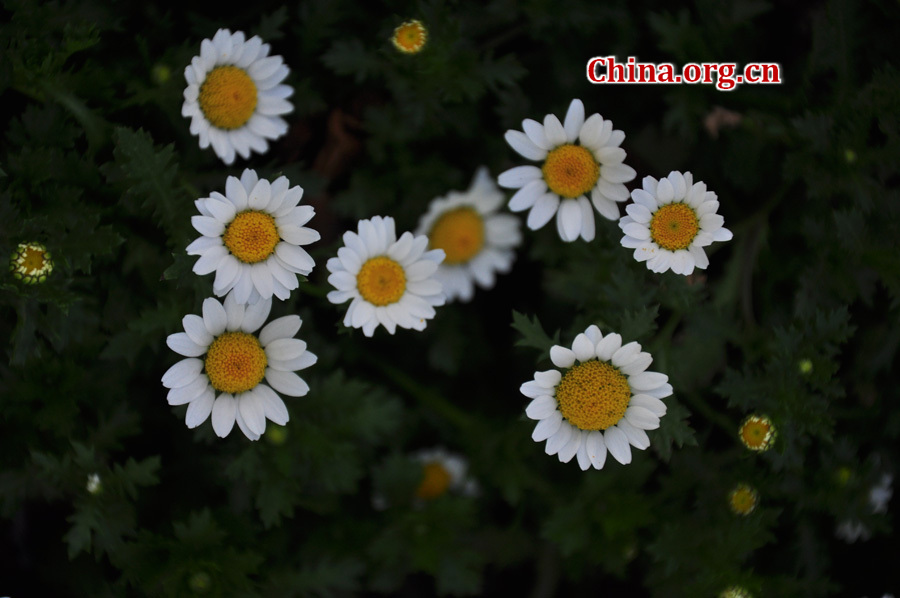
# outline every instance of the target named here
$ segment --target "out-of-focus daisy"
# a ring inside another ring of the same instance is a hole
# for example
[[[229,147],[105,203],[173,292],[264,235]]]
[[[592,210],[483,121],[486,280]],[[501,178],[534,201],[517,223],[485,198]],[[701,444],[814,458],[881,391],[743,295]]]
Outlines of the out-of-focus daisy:
[[[873,513],[887,513],[888,505],[893,494],[892,485],[893,475],[885,472],[881,477],[878,483],[870,489],[869,496],[869,502]]]
[[[50,253],[44,245],[36,242],[20,243],[12,254],[10,260],[10,270],[14,278],[27,284],[44,283],[53,270],[53,263]]]
[[[868,505],[872,514],[883,514],[887,512],[889,502],[893,493],[892,486],[893,474],[885,473],[881,477],[878,483],[870,488],[867,499]],[[855,518],[845,520],[839,523],[835,530],[835,535],[846,542],[853,543],[859,540],[867,541],[871,536],[871,529],[861,521]]]
[[[414,54],[419,52],[424,48],[428,37],[426,27],[419,21],[414,19],[402,23],[394,29],[391,41],[395,48],[401,52],[407,54]]]
[[[291,187],[287,178],[283,176],[272,182],[258,177],[255,171],[246,168],[240,179],[227,177],[225,196],[217,192],[194,202],[202,215],[192,217],[191,221],[194,228],[203,235],[187,247],[187,254],[200,256],[192,270],[200,275],[216,272],[213,290],[218,297],[233,290],[237,303],[252,303],[275,296],[284,301],[299,284],[296,274],[307,276],[314,267],[314,259],[301,247],[320,239],[319,232],[303,226],[315,215],[314,207],[298,206],[304,190],[298,186]]]
[[[530,210],[526,225],[533,230],[541,229],[555,214],[559,235],[565,241],[573,241],[579,237],[589,242],[595,235],[595,224],[591,204],[605,219],[616,220],[620,215],[616,202],[624,202],[630,197],[624,183],[635,179],[635,169],[622,163],[627,154],[619,147],[626,136],[621,130],[613,130],[612,122],[595,113],[585,120],[584,107],[580,100],[576,99],[571,102],[563,124],[553,113],[546,115],[542,124],[530,119],[523,120],[523,131],[507,130],[505,139],[514,150],[529,160],[543,161],[542,166],[519,166],[506,171],[499,176],[498,182],[502,187],[518,189],[509,202],[509,209],[515,212]]]
[[[744,516],[751,514],[757,507],[759,500],[759,494],[755,489],[746,484],[738,484],[728,495],[729,508],[736,514]]]
[[[672,171],[668,176],[658,181],[650,176],[643,178],[643,188],[632,191],[631,195],[634,202],[626,207],[627,215],[618,222],[625,235],[621,241],[623,247],[634,249],[634,258],[639,262],[645,262],[649,270],[660,273],[670,269],[677,274],[690,275],[695,268],[706,269],[710,262],[703,249],[715,241],[729,241],[732,237],[731,231],[723,227],[724,218],[716,213],[719,206],[716,194],[708,191],[704,182],[693,183],[692,174]]]
[[[416,497],[423,500],[431,500],[450,492],[455,492],[470,496],[477,492],[477,483],[468,477],[468,464],[465,458],[439,447],[420,451],[413,455],[413,459],[422,464],[422,479],[415,492]]]
[[[98,473],[92,473],[87,476],[86,488],[87,492],[93,495],[99,494],[102,490],[102,483]]]
[[[489,290],[495,283],[495,272],[508,272],[515,257],[513,248],[521,242],[520,223],[514,215],[496,213],[504,198],[485,168],[479,168],[470,187],[467,192],[451,192],[432,201],[427,212],[420,220],[416,235],[427,235],[430,249],[442,249],[445,253],[445,259],[434,276],[442,284],[448,302],[457,298],[467,302],[473,297],[475,284]]]
[[[445,299],[441,284],[433,277],[444,256],[444,251],[440,249],[426,250],[429,238],[405,232],[397,240],[393,218],[376,216],[369,220],[359,220],[357,233],[346,231],[343,237],[345,246],[340,248],[337,257],[329,259],[326,266],[331,273],[327,281],[337,289],[328,293],[329,301],[338,305],[352,299],[343,322],[345,326],[362,329],[365,336],[371,337],[379,324],[393,335],[397,326],[421,331],[435,314],[434,306],[444,305]]]
[[[835,536],[840,539],[848,543],[854,543],[860,540],[865,541],[869,540],[871,536],[871,531],[865,524],[858,520],[854,519],[850,519],[840,522],[835,529]]]
[[[744,419],[739,429],[739,436],[743,444],[749,449],[755,451],[763,452],[769,449],[772,445],[777,437],[777,430],[771,420],[766,415],[750,415]]]
[[[288,396],[304,396],[309,390],[307,383],[294,372],[309,367],[317,361],[317,357],[308,351],[305,342],[294,338],[302,323],[298,316],[290,315],[273,320],[255,334],[268,317],[272,300],[263,300],[248,306],[237,303],[230,293],[223,304],[213,298],[207,298],[203,303],[202,315],[186,315],[182,321],[185,331],[167,337],[167,345],[175,352],[187,357],[171,367],[162,377],[162,384],[169,389],[167,400],[170,405],[188,404],[186,423],[189,428],[196,428],[212,415],[213,430],[220,437],[227,437],[236,422],[243,433],[251,440],[257,440],[266,430],[266,418],[279,425],[285,425],[289,418],[286,406],[276,391]]]
[[[738,586],[732,586],[725,589],[719,594],[719,598],[753,598],[753,594],[752,594],[746,589],[742,587]]]
[[[286,99],[294,93],[291,87],[281,83],[290,73],[281,56],[268,56],[271,47],[256,35],[245,41],[245,34],[239,31],[232,34],[229,29],[219,29],[213,38],[202,40],[200,55],[193,58],[190,65],[185,68],[186,87],[181,115],[191,118],[190,131],[199,138],[201,148],[212,146],[215,152],[225,164],[233,164],[236,153],[247,159],[252,151],[262,154],[268,150],[268,140],[278,139],[288,131],[288,125],[281,116],[292,111],[294,106]]]
[[[554,369],[535,373],[534,380],[524,383],[519,390],[526,396],[533,399],[526,409],[526,416],[538,422],[531,437],[537,442],[547,441],[545,450],[548,455],[558,454],[560,462],[569,462],[575,455],[582,470],[592,467],[602,470],[608,452],[623,465],[632,462],[631,445],[642,451],[650,446],[650,441],[646,431],[656,429],[668,409],[661,399],[670,396],[673,391],[666,375],[647,370],[653,359],[636,341],[623,345],[620,334],[612,333],[603,336],[597,326],[592,325],[583,333],[577,335],[571,349],[554,345],[550,352],[551,362],[563,371]]]

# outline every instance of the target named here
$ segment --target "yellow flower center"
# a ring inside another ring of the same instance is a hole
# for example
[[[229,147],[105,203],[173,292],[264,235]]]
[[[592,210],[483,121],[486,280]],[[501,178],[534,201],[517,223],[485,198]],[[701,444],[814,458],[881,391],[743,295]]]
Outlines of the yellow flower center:
[[[560,146],[549,152],[542,167],[543,177],[551,191],[565,198],[576,198],[589,192],[596,184],[600,174],[600,168],[592,153],[585,147],[568,144]]]
[[[748,515],[754,511],[758,502],[758,493],[752,488],[744,484],[739,484],[729,495],[729,504],[732,511],[737,514],[742,515]]]
[[[768,449],[774,441],[776,436],[776,431],[774,425],[767,417],[754,415],[745,419],[739,430],[740,438],[747,448],[756,451],[763,451]]]
[[[699,221],[693,209],[685,203],[673,203],[662,206],[654,213],[650,223],[650,232],[652,240],[662,248],[671,251],[687,249],[699,231]]]
[[[450,485],[451,481],[451,476],[448,470],[439,462],[430,462],[423,465],[423,478],[415,493],[417,497],[426,500],[434,499],[446,492]]]
[[[34,274],[44,268],[45,262],[45,256],[46,252],[33,246],[30,246],[25,249],[21,266],[24,271],[28,274]]]
[[[214,340],[208,350],[205,360],[205,369],[211,384],[216,390],[233,394],[247,391],[257,386],[263,379],[267,363],[266,355],[256,336],[240,332],[225,332]]]
[[[257,87],[246,71],[232,65],[217,67],[207,74],[205,81],[201,85],[199,93],[199,105],[208,121],[215,127],[228,130],[240,128],[246,124],[254,113],[258,99]]]
[[[357,287],[363,299],[376,306],[384,306],[399,301],[405,293],[406,285],[406,278],[404,269],[398,262],[385,256],[379,256],[370,259],[363,264],[357,275]]]
[[[12,254],[10,262],[10,269],[15,278],[29,284],[40,282],[44,282],[53,269],[53,265],[50,254],[43,245],[36,243],[23,243],[18,245],[16,251]]]
[[[576,366],[566,372],[556,389],[556,398],[561,414],[573,425],[582,430],[605,430],[621,420],[628,406],[631,396],[631,389],[625,376],[609,363],[604,361],[592,360]]]
[[[421,22],[417,20],[410,20],[399,25],[394,31],[392,42],[395,47],[402,52],[407,53],[417,53],[423,48],[427,40],[427,31]]]
[[[444,213],[432,226],[429,236],[430,248],[443,249],[446,255],[444,263],[449,264],[458,264],[467,262],[480,252],[484,245],[485,234],[483,217],[474,209],[469,207],[463,207]]]
[[[273,252],[280,239],[275,220],[270,214],[253,210],[249,210],[237,214],[233,221],[228,224],[223,235],[223,243],[236,258],[245,263],[255,263],[267,259]]]

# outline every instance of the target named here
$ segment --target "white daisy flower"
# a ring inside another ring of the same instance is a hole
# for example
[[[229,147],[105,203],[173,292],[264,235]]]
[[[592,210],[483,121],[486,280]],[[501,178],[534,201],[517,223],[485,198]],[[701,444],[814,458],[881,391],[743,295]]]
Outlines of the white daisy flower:
[[[326,267],[331,273],[327,281],[338,290],[329,292],[328,300],[336,305],[352,299],[343,322],[346,327],[362,328],[365,336],[371,337],[380,323],[393,335],[397,326],[420,331],[426,327],[426,321],[435,315],[434,307],[443,305],[445,301],[441,283],[433,277],[444,256],[444,251],[440,249],[427,250],[428,238],[405,232],[397,240],[393,218],[376,216],[369,220],[359,220],[357,233],[348,230],[343,236],[345,246],[340,248],[337,256],[328,260]]]
[[[412,455],[412,458],[422,464],[422,479],[415,492],[416,497],[423,500],[431,500],[443,495],[449,491],[456,492],[466,496],[473,496],[479,491],[476,481],[468,477],[468,462],[464,457],[450,452],[442,447],[435,448],[422,450]]]
[[[292,186],[284,175],[272,182],[258,177],[255,171],[246,168],[240,179],[229,175],[226,181],[226,195],[217,192],[194,202],[201,214],[191,218],[192,225],[202,236],[186,247],[187,254],[200,256],[192,270],[199,275],[215,272],[214,293],[220,297],[233,290],[237,303],[254,303],[260,299],[270,299],[273,295],[284,301],[299,284],[296,274],[307,276],[314,267],[314,259],[300,246],[319,241],[319,232],[303,226],[316,214],[312,206],[298,206],[304,191],[300,186]]]
[[[608,451],[621,464],[631,463],[631,446],[644,451],[651,443],[645,431],[656,429],[668,409],[661,399],[670,396],[673,391],[666,375],[646,370],[653,358],[634,341],[623,346],[620,334],[612,333],[603,336],[597,326],[592,325],[583,333],[577,335],[571,349],[554,345],[550,351],[551,360],[562,372],[555,369],[535,373],[535,378],[521,386],[520,390],[525,396],[533,399],[526,409],[528,418],[539,421],[531,437],[537,442],[547,440],[546,454],[557,454],[561,462],[569,462],[575,455],[582,470],[590,468],[603,469]]]
[[[843,521],[836,526],[835,531],[835,536],[847,543],[854,543],[860,540],[865,541],[871,539],[871,530],[859,520],[852,520],[848,519]]]
[[[190,132],[199,137],[200,147],[205,149],[211,145],[218,156],[225,164],[233,164],[236,153],[247,159],[252,151],[262,154],[268,150],[268,142],[284,135],[289,127],[281,116],[293,111],[293,105],[286,99],[293,94],[293,88],[280,83],[287,77],[289,70],[281,56],[268,56],[271,47],[256,36],[245,41],[245,33],[237,31],[233,34],[227,29],[219,29],[213,38],[202,40],[200,55],[193,58],[190,65],[185,68],[186,87],[181,115],[191,118]]]
[[[468,301],[473,297],[475,284],[486,289],[493,287],[495,280],[495,272],[508,273],[515,258],[513,248],[521,242],[520,224],[518,219],[512,215],[496,213],[504,198],[485,167],[478,170],[468,192],[452,192],[431,202],[428,211],[420,220],[416,235],[427,235],[430,249],[442,249],[445,253],[445,260],[438,268],[435,278],[442,283],[448,302],[458,298],[463,301]]]
[[[543,161],[543,166],[518,166],[504,172],[497,178],[501,187],[519,189],[509,201],[509,209],[515,212],[530,210],[526,225],[533,230],[541,229],[555,214],[559,235],[563,241],[571,242],[580,237],[588,242],[595,237],[595,226],[591,203],[601,215],[610,220],[617,220],[620,214],[616,202],[625,202],[629,195],[624,183],[635,179],[636,171],[623,163],[627,153],[619,147],[626,136],[621,130],[613,130],[612,122],[595,113],[585,120],[583,103],[576,99],[571,102],[563,124],[553,113],[546,115],[542,124],[530,119],[523,120],[523,131],[507,130],[505,139],[514,150],[529,160]]]
[[[724,218],[716,213],[719,206],[716,193],[708,191],[704,182],[693,183],[692,174],[673,171],[667,177],[659,180],[649,176],[643,178],[643,189],[636,189],[630,194],[634,202],[626,207],[627,215],[619,221],[619,226],[625,234],[621,241],[623,247],[634,249],[634,258],[639,262],[646,261],[648,270],[659,273],[670,269],[677,274],[690,275],[695,268],[706,269],[710,261],[702,249],[716,241],[727,241],[733,238],[731,231],[723,227]]]
[[[287,396],[301,397],[309,391],[307,383],[295,373],[316,363],[317,357],[308,351],[304,341],[292,338],[303,324],[298,316],[290,315],[273,320],[255,334],[268,317],[272,300],[263,300],[248,306],[237,303],[230,293],[223,304],[211,297],[203,302],[202,315],[186,315],[182,321],[185,331],[168,336],[167,345],[175,352],[187,357],[171,367],[162,377],[162,384],[169,389],[167,400],[170,405],[188,404],[186,423],[189,428],[195,428],[212,416],[212,424],[217,437],[227,437],[236,422],[243,433],[251,440],[257,440],[266,431],[266,419],[283,426],[289,419],[287,408],[275,390]]]
[[[893,493],[892,486],[893,474],[886,473],[881,476],[879,483],[871,488],[869,494],[869,502],[873,513],[887,513],[889,503]]]

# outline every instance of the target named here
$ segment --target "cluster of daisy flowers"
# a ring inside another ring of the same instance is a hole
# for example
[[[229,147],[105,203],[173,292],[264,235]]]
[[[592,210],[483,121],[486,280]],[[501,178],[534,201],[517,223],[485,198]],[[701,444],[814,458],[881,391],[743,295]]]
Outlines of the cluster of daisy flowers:
[[[709,191],[703,182],[694,182],[692,174],[673,171],[668,176],[658,180],[650,176],[643,178],[642,187],[629,192],[625,184],[636,177],[636,171],[624,163],[626,152],[620,147],[626,134],[614,128],[612,122],[595,113],[586,118],[583,102],[575,98],[570,104],[563,122],[553,114],[546,115],[542,123],[529,119],[522,121],[522,131],[510,130],[504,135],[510,147],[523,157],[542,164],[514,167],[500,174],[498,180],[500,186],[516,190],[507,205],[512,212],[528,211],[527,226],[533,230],[540,229],[555,218],[557,231],[562,241],[571,242],[579,238],[589,242],[596,236],[594,210],[608,220],[616,221],[624,234],[621,240],[622,247],[634,249],[634,258],[656,274],[671,270],[677,274],[690,275],[695,268],[704,269],[710,264],[703,248],[715,241],[728,241],[732,235],[717,212],[719,205],[716,194]],[[626,206],[627,215],[620,218],[619,204],[630,198],[633,202]]]
[[[185,358],[171,367],[162,378],[171,405],[187,404],[186,424],[193,429],[211,417],[215,434],[226,437],[235,424],[252,441],[264,434],[267,420],[284,426],[289,415],[279,394],[303,397],[310,388],[295,372],[316,363],[303,341],[293,338],[302,323],[297,315],[275,320],[256,334],[268,315],[273,299],[285,301],[316,265],[303,246],[319,241],[319,232],[305,226],[316,214],[311,206],[299,205],[304,191],[283,176],[270,181],[247,168],[240,177],[227,176],[224,193],[217,191],[195,201],[198,212],[190,221],[200,236],[186,247],[187,254],[198,257],[192,271],[199,276],[214,274],[212,291],[225,302],[210,297],[203,302],[203,315],[184,316],[184,331],[168,336],[167,345]],[[515,247],[521,240],[517,218],[497,213],[505,199],[486,169],[480,169],[469,189],[436,199],[422,217],[417,232],[397,233],[393,218],[378,216],[358,221],[357,229],[343,234],[344,245],[328,263],[331,303],[349,303],[343,323],[371,337],[379,325],[393,335],[397,328],[421,330],[447,300],[471,300],[476,286],[491,288],[497,273],[511,269]],[[270,47],[259,39],[221,28],[212,39],[203,40],[200,53],[185,70],[186,86],[182,114],[191,119],[190,131],[199,137],[201,148],[211,147],[224,164],[232,164],[237,154],[248,159],[251,152],[266,153],[269,143],[288,131],[282,115],[291,111],[292,88],[282,83],[289,71],[280,56],[269,56]],[[406,54],[420,51],[428,35],[418,20],[400,24],[391,41]]]
[[[329,301],[338,305],[350,301],[344,319],[344,326],[361,329],[370,338],[380,324],[392,335],[397,327],[421,331],[435,315],[435,308],[453,300],[468,301],[473,297],[475,287],[492,288],[497,274],[509,271],[515,258],[514,249],[521,241],[518,221],[514,216],[496,213],[503,202],[503,195],[492,181],[486,169],[479,169],[469,189],[464,192],[452,192],[431,202],[429,209],[422,217],[415,233],[404,232],[398,238],[393,218],[379,216],[360,221],[356,232],[348,231],[343,234],[344,246],[325,264],[330,274],[327,281],[336,289],[328,294]]]
[[[185,357],[162,378],[172,404],[189,404],[187,423],[192,428],[212,416],[214,431],[224,437],[235,424],[252,440],[264,432],[266,419],[284,425],[288,414],[276,392],[301,397],[309,388],[294,372],[315,362],[302,341],[294,338],[300,319],[275,327],[286,336],[273,337],[268,326],[256,337],[274,298],[285,301],[316,265],[303,246],[319,240],[319,233],[305,226],[315,214],[311,207],[299,205],[303,192],[282,177],[270,182],[248,169],[238,178],[228,176],[224,192],[197,200],[192,225],[202,236],[187,246],[188,253],[199,257],[192,270],[199,275],[214,274],[213,292],[224,304],[211,297],[204,302],[204,315],[184,317],[185,332],[169,336],[169,346]],[[506,131],[506,140],[518,154],[541,165],[516,166],[498,175],[499,186],[516,190],[507,203],[512,212],[528,211],[526,225],[536,231],[554,219],[562,241],[592,241],[596,235],[594,212],[617,223],[624,235],[620,243],[652,271],[687,275],[710,264],[703,247],[732,238],[718,211],[717,197],[688,173],[673,172],[663,178],[644,177],[640,190],[625,187],[638,173],[625,163],[624,133],[597,113],[587,116],[581,100],[572,101],[563,120],[550,113],[541,122],[524,119],[521,131]],[[330,303],[348,304],[342,323],[371,337],[380,325],[391,335],[399,328],[421,331],[447,301],[471,301],[476,287],[492,288],[497,274],[510,270],[521,238],[519,219],[499,211],[506,198],[485,168],[478,171],[469,189],[433,199],[414,232],[398,232],[392,216],[373,216],[343,234],[343,245],[327,263]],[[532,436],[565,463],[575,457],[582,469],[603,467],[608,453],[623,465],[631,461],[631,449],[645,450],[650,443],[647,431],[658,428],[672,390],[664,374],[646,371],[653,358],[635,342],[623,344],[620,336],[591,326],[576,338],[571,348],[554,346],[549,357],[559,369],[539,373],[520,390],[532,400],[525,413],[538,423]],[[201,52],[185,70],[184,116],[191,118],[191,131],[226,164],[268,150],[268,143],[286,133],[292,88],[282,83],[290,71],[261,39],[223,29],[201,44]],[[415,19],[396,27],[390,42],[403,54],[418,54],[427,42],[427,30]],[[631,198],[623,218],[617,206]]]
[[[295,373],[314,364],[317,359],[302,340],[293,338],[303,322],[296,314],[279,318],[264,326],[274,299],[286,300],[299,285],[297,275],[309,275],[315,262],[302,246],[319,240],[319,232],[305,226],[314,215],[312,206],[299,205],[304,191],[281,176],[273,182],[259,178],[256,172],[247,168],[240,178],[227,177],[224,194],[215,192],[194,202],[200,214],[190,219],[200,236],[186,247],[187,254],[199,256],[192,269],[198,275],[214,274],[213,293],[225,301],[210,297],[203,302],[202,315],[189,314],[182,321],[184,332],[169,335],[167,345],[184,358],[163,374],[162,383],[169,390],[167,398],[170,405],[188,405],[185,420],[188,428],[195,428],[211,417],[213,429],[220,438],[228,435],[236,424],[248,439],[257,440],[265,432],[267,420],[284,426],[289,418],[287,408],[278,393],[299,398],[310,390],[306,382]]]
[[[625,184],[636,178],[637,172],[625,163],[626,152],[620,147],[626,135],[597,113],[586,116],[582,101],[573,99],[562,122],[555,114],[547,114],[541,122],[525,118],[521,130],[508,130],[504,136],[511,148],[525,159],[541,164],[511,167],[498,176],[499,186],[515,190],[507,205],[512,212],[528,212],[526,225],[536,231],[554,219],[559,237],[565,242],[592,241],[596,235],[594,212],[617,223],[623,234],[621,246],[634,250],[634,259],[656,273],[670,271],[684,276],[710,265],[704,248],[715,242],[733,238],[718,210],[717,196],[689,173],[672,172],[664,178],[644,177],[641,188],[629,192]],[[593,325],[576,337],[571,349],[555,345],[549,354],[556,369],[535,373],[535,379],[522,385],[520,392],[532,400],[525,414],[538,422],[532,437],[537,442],[546,441],[546,452],[567,463],[575,456],[581,469],[602,469],[608,454],[624,465],[632,461],[631,449],[645,450],[650,444],[647,431],[658,428],[667,408],[662,400],[674,392],[664,374],[646,371],[653,358],[635,342],[624,344],[618,333],[603,334]],[[622,217],[618,205],[630,199]]]

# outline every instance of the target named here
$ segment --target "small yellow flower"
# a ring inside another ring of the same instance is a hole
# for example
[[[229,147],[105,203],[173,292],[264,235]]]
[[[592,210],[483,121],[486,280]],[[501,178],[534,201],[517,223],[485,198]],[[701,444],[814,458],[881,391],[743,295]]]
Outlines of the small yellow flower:
[[[171,69],[166,64],[159,63],[152,68],[151,73],[152,78],[157,85],[162,85],[168,82],[171,77]]]
[[[33,243],[20,243],[10,260],[10,270],[15,278],[27,284],[43,283],[52,272],[53,264],[50,253],[43,244]]]
[[[425,26],[419,21],[414,19],[404,22],[396,27],[391,40],[396,49],[407,54],[414,54],[420,52],[426,44],[428,35]]]
[[[775,426],[767,416],[763,415],[750,415],[744,420],[739,429],[739,435],[741,440],[748,449],[761,452],[769,449],[774,442],[777,436],[777,432]]]
[[[848,467],[842,465],[835,473],[835,478],[837,482],[840,486],[846,486],[851,479],[853,474],[852,470]]]
[[[729,506],[734,513],[739,515],[746,516],[753,512],[756,508],[758,504],[759,498],[758,492],[753,488],[746,484],[739,484],[728,494]]]
[[[813,362],[809,359],[802,359],[798,364],[798,368],[801,374],[806,375],[810,374],[813,370]]]
[[[266,438],[273,446],[280,446],[284,445],[288,437],[288,432],[286,428],[282,427],[274,427],[266,434]]]

